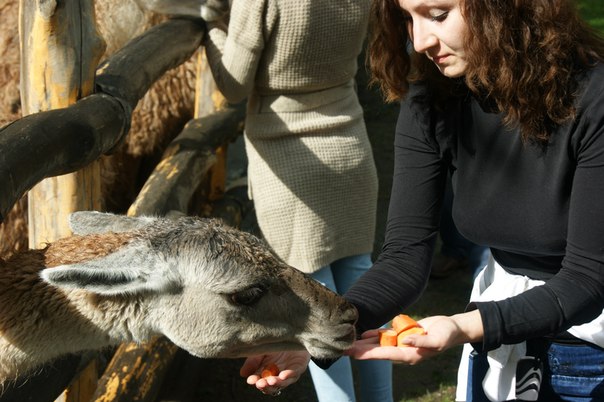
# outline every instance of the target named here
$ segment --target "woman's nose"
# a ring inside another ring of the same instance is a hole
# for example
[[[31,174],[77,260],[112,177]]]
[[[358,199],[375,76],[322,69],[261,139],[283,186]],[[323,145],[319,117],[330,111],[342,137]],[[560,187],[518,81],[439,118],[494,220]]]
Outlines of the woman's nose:
[[[424,22],[417,22],[413,24],[413,36],[412,34],[414,50],[418,53],[425,53],[429,49],[437,44],[438,40],[434,33],[430,29]]]

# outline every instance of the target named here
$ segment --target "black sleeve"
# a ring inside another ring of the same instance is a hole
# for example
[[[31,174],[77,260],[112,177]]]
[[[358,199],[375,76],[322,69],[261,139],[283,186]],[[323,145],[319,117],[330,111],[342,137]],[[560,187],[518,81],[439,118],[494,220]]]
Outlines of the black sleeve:
[[[376,328],[384,324],[418,299],[427,285],[435,241],[437,236],[446,170],[442,161],[437,143],[429,133],[434,125],[431,121],[430,112],[419,108],[408,101],[401,103],[401,108],[396,128],[394,147],[394,165],[393,182],[384,244],[380,255],[371,269],[344,295],[360,311],[357,326],[359,334],[366,330]]]

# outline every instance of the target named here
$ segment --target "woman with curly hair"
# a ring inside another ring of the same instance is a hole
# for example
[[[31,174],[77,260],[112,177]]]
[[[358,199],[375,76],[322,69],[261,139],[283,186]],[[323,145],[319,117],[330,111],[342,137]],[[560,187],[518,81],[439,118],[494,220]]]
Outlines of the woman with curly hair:
[[[345,295],[359,309],[357,328],[362,337],[347,354],[359,359],[387,359],[413,364],[452,347],[465,344],[458,377],[457,400],[535,400],[604,400],[604,245],[604,40],[579,18],[573,0],[374,0],[372,10],[374,22],[369,47],[369,59],[374,82],[379,84],[388,101],[402,101],[395,137],[395,164],[386,238],[382,252],[372,268]],[[490,247],[493,257],[477,277],[467,311],[450,316],[430,316],[420,321],[428,335],[410,335],[404,340],[409,347],[378,347],[376,329],[418,299],[426,285],[439,224],[439,213],[447,175],[451,175],[454,194],[453,217],[459,230],[468,240]],[[250,379],[260,389],[268,384]]]

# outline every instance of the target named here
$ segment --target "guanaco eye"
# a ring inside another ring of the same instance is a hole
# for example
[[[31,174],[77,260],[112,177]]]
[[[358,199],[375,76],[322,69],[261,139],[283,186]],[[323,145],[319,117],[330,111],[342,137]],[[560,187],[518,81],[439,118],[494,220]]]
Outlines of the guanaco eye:
[[[229,297],[231,302],[236,305],[250,306],[254,304],[259,301],[266,292],[266,288],[259,286],[252,286],[252,287],[245,289],[241,291],[230,294]]]

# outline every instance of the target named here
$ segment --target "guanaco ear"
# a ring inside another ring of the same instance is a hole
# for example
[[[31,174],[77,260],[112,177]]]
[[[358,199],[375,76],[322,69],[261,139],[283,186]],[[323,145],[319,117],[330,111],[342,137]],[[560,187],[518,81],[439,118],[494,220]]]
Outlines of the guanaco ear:
[[[176,270],[170,268],[169,264],[164,258],[158,258],[156,254],[145,245],[129,245],[111,254],[94,260],[48,268],[41,271],[40,276],[46,282],[59,288],[74,289],[80,289],[99,294],[110,295],[150,293],[172,293],[182,288],[182,283]]]
[[[116,233],[129,231],[141,228],[153,222],[158,218],[150,217],[131,217],[123,215],[119,215],[94,211],[78,211],[70,214],[69,219],[69,225],[74,234],[83,235],[98,233],[103,233],[114,232]]]

